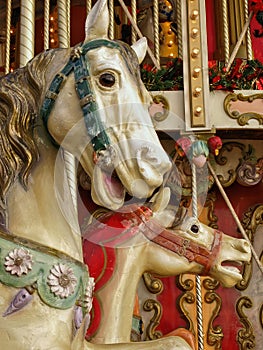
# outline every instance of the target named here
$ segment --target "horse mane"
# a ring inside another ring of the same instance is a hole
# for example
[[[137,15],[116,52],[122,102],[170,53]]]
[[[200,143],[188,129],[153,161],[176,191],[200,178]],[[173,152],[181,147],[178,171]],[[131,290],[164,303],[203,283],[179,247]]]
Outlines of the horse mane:
[[[18,179],[23,186],[27,189],[28,178],[33,165],[39,159],[39,155],[34,134],[39,107],[39,102],[42,91],[45,91],[45,73],[47,65],[50,63],[54,50],[42,52],[34,58],[24,67],[16,70],[0,79],[0,214],[5,208],[6,195],[12,184]]]

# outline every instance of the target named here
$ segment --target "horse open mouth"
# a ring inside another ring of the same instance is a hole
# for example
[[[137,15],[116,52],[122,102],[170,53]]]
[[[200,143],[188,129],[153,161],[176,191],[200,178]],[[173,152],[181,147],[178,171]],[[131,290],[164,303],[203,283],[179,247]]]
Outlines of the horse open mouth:
[[[123,185],[117,175],[115,171],[111,173],[104,170],[100,166],[95,166],[93,176],[91,192],[93,200],[99,205],[103,206],[112,210],[116,210],[120,208],[124,203],[126,191]]]
[[[232,277],[238,277],[240,280],[242,277],[242,269],[243,265],[242,262],[238,261],[230,261],[226,260],[228,261],[223,261],[221,264],[221,266],[225,272],[226,274],[230,275],[230,274],[234,276]]]

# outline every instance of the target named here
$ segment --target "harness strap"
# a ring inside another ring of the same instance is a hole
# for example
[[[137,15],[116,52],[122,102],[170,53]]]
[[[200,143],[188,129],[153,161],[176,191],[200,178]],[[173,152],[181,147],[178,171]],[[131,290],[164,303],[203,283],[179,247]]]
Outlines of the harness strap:
[[[60,73],[56,74],[45,96],[40,112],[47,130],[48,118],[55,103],[57,97],[70,73],[74,71],[76,90],[79,98],[88,135],[90,138],[95,152],[106,149],[110,142],[100,117],[98,110],[98,106],[96,102],[94,94],[92,90],[90,80],[89,65],[86,56],[87,52],[93,49],[101,47],[116,48],[121,50],[120,44],[116,42],[104,39],[89,41],[78,47],[74,48],[70,59]],[[53,142],[57,144],[54,139]]]
[[[170,231],[165,229],[161,230],[157,233],[156,231],[156,227],[152,227],[151,222],[150,221],[146,223],[147,228],[148,229],[144,231],[144,235],[150,240],[157,244],[178,254],[185,257],[190,262],[194,261],[204,266],[203,274],[206,275],[208,274],[216,259],[219,253],[221,245],[222,237],[222,232],[218,230],[214,230],[214,240],[212,244],[211,250],[206,249],[195,243],[189,240]]]
[[[48,130],[47,126],[48,120],[48,118],[55,103],[57,97],[67,78],[74,68],[74,63],[70,60],[64,67],[60,73],[56,74],[50,85],[50,86],[45,96],[40,112],[40,114],[42,118],[47,130]],[[55,140],[54,143],[56,144]]]

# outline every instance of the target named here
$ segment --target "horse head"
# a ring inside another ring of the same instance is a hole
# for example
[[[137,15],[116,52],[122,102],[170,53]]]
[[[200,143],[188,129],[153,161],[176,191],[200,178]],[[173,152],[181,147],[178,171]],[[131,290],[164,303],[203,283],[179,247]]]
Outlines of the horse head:
[[[163,180],[163,175],[170,169],[170,162],[158,139],[157,135],[154,129],[148,109],[151,103],[151,98],[141,81],[139,65],[145,56],[147,45],[146,39],[142,38],[130,47],[124,43],[108,39],[109,18],[107,2],[103,0],[97,2],[89,14],[86,21],[86,38],[82,44],[72,49],[70,62],[65,65],[61,72],[54,77],[53,71],[47,74],[47,78],[51,83],[49,91],[45,96],[42,111],[49,133],[57,144],[61,145],[67,150],[78,158],[81,165],[91,179],[91,190],[93,201],[100,205],[115,210],[122,206],[126,192],[133,196],[140,198],[149,197],[156,188],[160,186]],[[56,100],[51,110],[49,102],[56,89],[52,88],[57,80],[62,81],[60,92],[55,96]]]
[[[251,260],[251,252],[249,244],[246,240],[233,237],[202,223],[196,218],[187,215],[185,210],[185,214],[181,218],[181,222],[170,228],[164,230],[161,234],[163,241],[161,245],[166,246],[176,252],[186,257],[189,262],[194,261],[204,267],[198,274],[207,275],[216,279],[225,287],[232,287],[242,280],[242,264]],[[156,243],[160,244],[159,236],[152,238]],[[180,239],[176,238],[179,234]]]
[[[139,206],[135,204],[124,206],[119,212],[113,213],[111,212],[99,218],[97,222],[90,226],[84,238],[95,243],[113,248],[132,249],[134,256],[137,249],[139,252],[142,272],[149,271],[165,276],[183,273],[192,273],[210,276],[218,280],[225,287],[233,287],[242,279],[241,268],[243,262],[248,262],[251,257],[251,253],[249,244],[246,240],[235,238],[220,231],[212,228],[202,223],[198,219],[189,216],[185,216],[180,224],[168,229],[161,226],[155,218],[154,212],[148,206]]]
[[[109,343],[117,339],[119,343],[129,340],[131,326],[130,322],[133,309],[133,302],[136,294],[138,283],[143,273],[149,272],[159,276],[174,276],[184,273],[204,275],[216,278],[224,287],[232,287],[242,279],[241,268],[243,262],[247,262],[251,257],[249,245],[245,240],[234,238],[205,225],[195,218],[187,216],[181,216],[181,223],[168,229],[161,225],[164,221],[150,208],[151,204],[143,205],[132,204],[123,207],[117,211],[99,215],[86,230],[83,235],[84,262],[91,267],[91,274],[96,279],[94,313],[95,317],[88,331],[88,337],[94,337],[96,342]],[[98,263],[98,255],[104,259]]]

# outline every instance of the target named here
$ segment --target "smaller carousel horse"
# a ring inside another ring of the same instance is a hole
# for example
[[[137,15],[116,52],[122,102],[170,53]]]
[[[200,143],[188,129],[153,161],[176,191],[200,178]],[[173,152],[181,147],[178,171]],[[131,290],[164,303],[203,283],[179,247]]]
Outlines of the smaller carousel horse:
[[[159,213],[154,213],[149,207],[133,204],[125,206],[117,212],[110,212],[100,216],[95,222],[88,226],[84,236],[83,246],[84,252],[84,260],[91,268],[91,275],[96,277],[94,308],[95,315],[87,334],[91,341],[99,344],[128,342],[131,334],[133,309],[138,283],[144,272],[150,272],[159,276],[172,276],[184,273],[190,273],[208,275],[218,280],[226,287],[232,287],[242,278],[239,269],[233,266],[233,262],[241,264],[251,258],[249,244],[244,239],[237,239],[209,227],[190,217],[184,217],[181,223],[170,229],[163,228],[158,222],[164,223],[173,218],[173,210],[169,209]],[[190,345],[181,345],[183,349],[191,349]],[[184,340],[189,342],[189,337]]]

